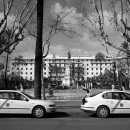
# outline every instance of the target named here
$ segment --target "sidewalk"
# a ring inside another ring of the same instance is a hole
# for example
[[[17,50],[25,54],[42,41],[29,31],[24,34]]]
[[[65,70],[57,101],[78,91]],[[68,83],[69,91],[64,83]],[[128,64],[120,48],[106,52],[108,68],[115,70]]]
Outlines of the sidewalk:
[[[49,96],[49,94],[46,94],[46,99],[49,100],[81,100],[86,94],[87,93],[82,94],[84,93],[78,93],[80,94],[74,93],[54,93],[53,96]]]
[[[54,96],[50,96],[48,92],[45,93],[46,100],[62,100],[60,101],[65,100],[80,100],[81,101],[83,97],[88,93],[82,89],[69,89],[67,90],[54,90],[53,95]],[[102,90],[95,89],[90,90],[93,92],[91,93],[96,93]],[[24,91],[27,93],[33,96],[34,95],[33,91]]]

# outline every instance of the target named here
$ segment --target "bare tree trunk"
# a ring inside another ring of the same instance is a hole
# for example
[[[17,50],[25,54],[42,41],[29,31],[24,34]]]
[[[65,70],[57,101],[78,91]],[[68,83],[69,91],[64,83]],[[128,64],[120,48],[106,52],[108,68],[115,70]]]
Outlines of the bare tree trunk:
[[[129,85],[127,89],[130,89],[130,66],[128,62],[128,77]]]
[[[41,74],[42,72],[41,73],[42,68],[41,70],[42,64],[42,56],[43,58],[42,53],[43,55],[42,50],[42,44],[43,40],[42,42],[43,27],[43,14],[44,0],[37,0],[37,35],[36,42],[35,57],[35,75],[34,90],[34,97],[38,99],[41,99],[41,83],[42,85],[41,80]]]

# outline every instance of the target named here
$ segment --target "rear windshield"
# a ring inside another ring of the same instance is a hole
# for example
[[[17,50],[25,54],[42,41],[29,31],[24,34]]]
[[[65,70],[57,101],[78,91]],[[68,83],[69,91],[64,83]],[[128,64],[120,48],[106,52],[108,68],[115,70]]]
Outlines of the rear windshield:
[[[88,97],[93,97],[101,93],[102,92],[97,92],[99,93],[93,93]]]

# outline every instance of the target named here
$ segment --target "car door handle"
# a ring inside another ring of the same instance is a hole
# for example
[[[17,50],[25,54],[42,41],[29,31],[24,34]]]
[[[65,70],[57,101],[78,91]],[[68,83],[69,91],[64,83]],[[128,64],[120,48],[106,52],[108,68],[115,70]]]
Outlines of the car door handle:
[[[11,105],[8,103],[6,103],[6,107],[9,107]]]
[[[9,102],[12,103],[14,103],[14,101]]]

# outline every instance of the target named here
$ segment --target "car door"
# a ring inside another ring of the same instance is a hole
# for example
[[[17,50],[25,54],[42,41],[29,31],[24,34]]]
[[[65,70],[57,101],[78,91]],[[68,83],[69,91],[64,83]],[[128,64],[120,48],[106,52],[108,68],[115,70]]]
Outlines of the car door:
[[[122,100],[122,104],[123,110],[122,108],[122,113],[130,113],[130,94],[125,92],[121,92],[121,94],[120,92]]]
[[[18,92],[11,92],[10,95],[10,113],[14,113],[25,114],[30,113],[30,109],[31,105],[30,100],[25,97],[25,96]]]
[[[122,108],[121,103],[122,105],[122,100],[121,100],[118,92],[108,92],[103,95],[104,100],[104,104],[108,106],[110,109],[110,113],[119,113],[123,110],[121,110]]]
[[[124,110],[123,106],[123,102],[120,95],[120,92],[112,92],[112,99],[111,103],[112,103],[114,107],[113,107],[111,112],[114,113],[123,113],[123,108]]]
[[[9,100],[9,96],[8,92],[0,92],[0,113],[9,113],[10,112],[9,108],[10,108]]]

